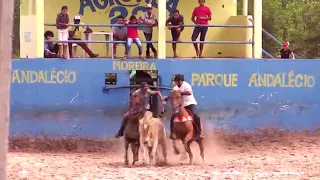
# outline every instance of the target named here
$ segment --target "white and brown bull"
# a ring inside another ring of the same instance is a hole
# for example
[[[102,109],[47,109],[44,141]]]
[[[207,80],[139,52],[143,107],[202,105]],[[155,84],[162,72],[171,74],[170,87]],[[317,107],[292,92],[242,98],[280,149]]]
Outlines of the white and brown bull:
[[[140,119],[139,123],[140,145],[142,149],[143,158],[149,155],[149,164],[153,164],[153,165],[158,162],[156,162],[158,151],[158,145],[160,145],[162,152],[163,158],[165,163],[167,163],[167,152],[165,138],[166,140],[166,135],[164,125],[160,119],[158,118],[154,118],[152,112],[148,111],[146,111],[143,117],[143,118]],[[148,151],[148,155],[147,154]]]

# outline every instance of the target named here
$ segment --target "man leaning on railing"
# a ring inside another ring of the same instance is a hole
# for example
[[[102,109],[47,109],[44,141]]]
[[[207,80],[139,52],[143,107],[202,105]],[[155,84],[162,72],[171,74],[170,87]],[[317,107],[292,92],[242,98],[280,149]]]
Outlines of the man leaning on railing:
[[[140,18],[143,23],[147,25],[150,25],[150,27],[143,27],[142,30],[144,33],[144,34],[146,41],[152,41],[153,31],[153,26],[159,25],[158,24],[157,16],[153,13],[152,12],[152,4],[147,4],[146,8],[147,10],[147,11],[143,13],[142,17]],[[147,43],[146,50],[146,56],[147,58],[151,58],[150,53],[150,48],[154,54],[154,58],[157,58],[157,51],[153,45],[152,43]]]
[[[119,44],[124,44],[125,48],[125,55],[127,52],[127,27],[125,26],[114,26],[112,27],[113,39],[115,41],[123,41],[123,43],[113,43],[113,48],[114,58],[116,58],[117,46]],[[117,24],[122,25],[126,24],[123,16],[118,16],[117,19]]]
[[[180,42],[180,35],[184,28],[183,26],[184,22],[184,19],[182,15],[181,16],[178,10],[175,10],[173,16],[169,17],[166,22],[166,25],[171,32],[172,37],[172,41],[175,41]],[[177,51],[177,43],[172,43],[172,47],[174,54],[174,58],[178,58]]]
[[[286,41],[283,43],[283,47],[280,51],[278,57],[282,59],[290,59],[290,55],[292,58],[293,59],[295,59],[295,56],[293,52],[289,47],[289,43],[290,42]]]
[[[88,47],[86,44],[86,43],[81,42],[81,35],[84,33],[92,33],[92,30],[87,26],[85,29],[84,26],[75,26],[71,27],[69,32],[69,36],[68,40],[76,40],[80,42],[72,43],[68,43],[69,49],[69,54],[70,58],[76,57],[75,56],[77,49],[78,44],[90,57],[90,58],[94,58],[99,56],[98,54],[94,54]],[[74,18],[74,24],[79,24],[84,25],[84,23],[83,22],[79,22],[81,21],[81,17],[78,15],[77,14]]]

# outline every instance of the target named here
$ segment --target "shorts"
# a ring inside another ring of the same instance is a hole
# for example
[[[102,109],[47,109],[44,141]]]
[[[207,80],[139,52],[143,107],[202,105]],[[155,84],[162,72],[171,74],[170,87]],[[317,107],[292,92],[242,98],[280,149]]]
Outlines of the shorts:
[[[126,41],[122,43],[114,43],[115,45],[122,44],[126,45],[127,43],[127,38],[121,39],[115,38],[112,40],[117,41]]]
[[[68,29],[58,29],[58,40],[63,41],[68,41],[69,36],[69,32]],[[68,45],[68,43],[59,43],[59,45]]]
[[[176,28],[172,28],[174,29],[171,29],[172,41],[177,41],[178,39],[178,34]],[[184,27],[181,27],[180,30],[180,34],[184,29]]]

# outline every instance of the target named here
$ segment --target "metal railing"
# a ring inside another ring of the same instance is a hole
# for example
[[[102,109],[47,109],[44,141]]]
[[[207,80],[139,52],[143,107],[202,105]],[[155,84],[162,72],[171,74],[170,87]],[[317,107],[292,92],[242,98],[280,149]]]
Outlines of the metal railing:
[[[73,26],[86,27],[120,27],[151,27],[151,25],[140,24],[134,25],[130,24],[124,25],[126,24],[121,25],[123,24],[69,24],[69,26]],[[197,26],[204,27],[216,27],[233,28],[253,28],[253,26],[251,25],[192,25],[184,24],[180,26],[187,27],[199,27]],[[46,23],[43,25],[48,26],[57,26],[57,24],[52,24]]]
[[[248,41],[179,41],[181,42],[175,41],[166,41],[166,43],[178,43],[187,44],[191,43],[214,44],[253,44],[253,42]],[[46,40],[43,42],[49,42],[66,43],[80,43],[78,42],[87,43],[124,43],[127,41],[98,41],[80,40],[70,40],[66,41],[54,40]],[[158,41],[141,41],[141,43],[158,43]]]
[[[170,40],[165,42],[168,43],[173,43],[188,44],[192,43],[203,44],[250,44],[253,46],[254,42],[250,39],[249,41],[172,41]],[[69,24],[69,26],[76,27],[74,26],[85,27],[150,27],[150,25],[140,24],[135,25],[125,24]],[[83,40],[70,40],[66,41],[54,40],[45,40],[44,42],[66,43],[80,43],[78,42],[85,43],[125,43],[126,41],[106,41],[101,40],[97,41]],[[192,25],[184,24],[181,26],[186,27],[207,27],[238,28],[254,28],[254,26],[250,25]],[[141,41],[141,43],[158,43],[158,41]],[[43,25],[48,26],[57,26],[57,24],[54,24],[46,23]],[[111,56],[113,60],[113,54],[113,48],[111,48],[112,53]],[[103,32],[105,31],[100,31]]]
[[[281,42],[275,37],[263,28],[262,27],[262,32],[270,38],[275,42],[282,47],[283,45],[283,43]],[[265,50],[263,48],[263,53],[270,58],[275,59],[275,57],[273,56]],[[299,57],[295,52],[293,52],[295,56],[296,59],[300,59],[300,55]],[[249,18],[248,20],[253,23],[254,22],[252,18]]]
[[[271,59],[275,59],[275,57],[268,52],[266,50],[262,49],[262,52]]]

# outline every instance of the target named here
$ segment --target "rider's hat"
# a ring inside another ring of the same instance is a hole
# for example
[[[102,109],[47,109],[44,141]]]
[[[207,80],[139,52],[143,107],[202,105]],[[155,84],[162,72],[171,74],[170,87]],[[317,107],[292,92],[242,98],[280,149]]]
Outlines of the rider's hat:
[[[184,76],[181,74],[177,74],[176,76],[175,74],[174,81],[184,81]]]
[[[148,84],[146,82],[142,82],[140,85],[141,88],[147,88],[148,86]]]
[[[148,9],[152,9],[152,4],[147,4],[146,7]]]

